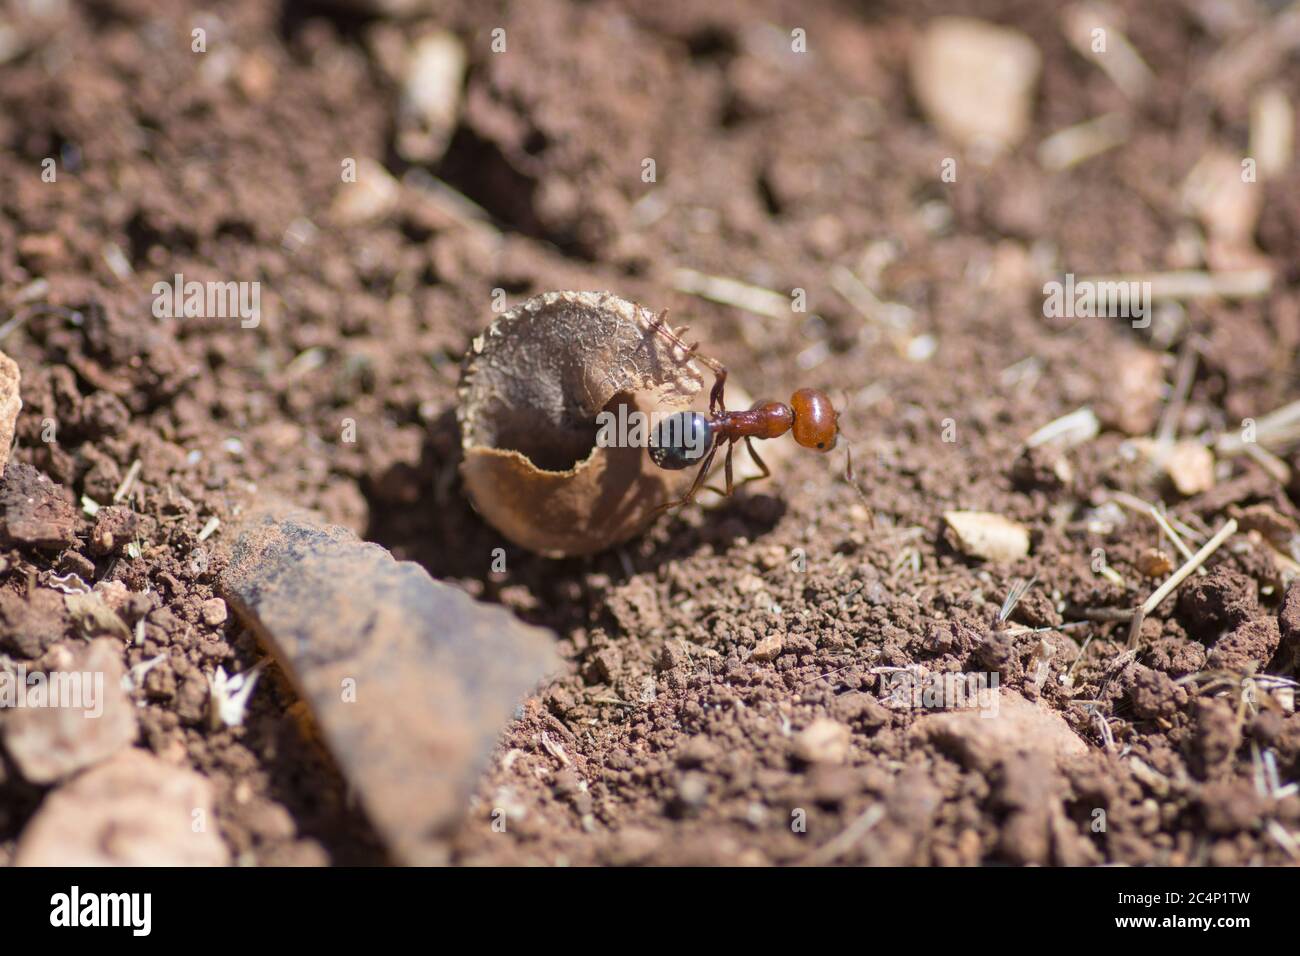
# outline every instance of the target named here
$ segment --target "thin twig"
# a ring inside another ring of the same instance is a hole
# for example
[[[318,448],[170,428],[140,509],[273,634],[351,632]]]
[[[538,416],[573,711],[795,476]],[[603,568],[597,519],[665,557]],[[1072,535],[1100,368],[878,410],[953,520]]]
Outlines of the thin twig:
[[[750,312],[776,319],[788,319],[792,313],[791,299],[774,291],[730,278],[705,274],[686,268],[675,268],[672,274],[672,285],[678,291]]]
[[[1151,506],[1150,511],[1152,516],[1164,533],[1168,536],[1184,559],[1190,561],[1195,556],[1189,547],[1159,509]],[[1202,566],[1198,566],[1195,571],[1199,575],[1204,575],[1209,572]]]
[[[1066,674],[1062,680],[1067,685],[1072,686],[1073,682],[1073,674],[1075,670],[1084,657],[1093,639],[1093,635],[1089,635],[1080,649],[1075,659],[1067,670]]]
[[[856,273],[843,266],[836,266],[829,273],[829,283],[832,289],[870,322],[883,326],[891,333],[908,333],[914,321],[914,311],[899,303],[882,301]]]
[[[1080,55],[1096,64],[1126,96],[1135,101],[1142,99],[1155,83],[1155,74],[1136,49],[1112,19],[1108,17],[1105,8],[1085,2],[1066,5],[1061,15],[1066,39]],[[1093,32],[1100,26],[1107,32],[1108,46],[1104,54],[1099,52],[1094,45]]]
[[[1213,298],[1230,299],[1246,299],[1261,298],[1270,292],[1273,277],[1270,269],[1260,268],[1229,272],[1179,271],[1170,272],[1088,276],[1083,280],[1075,280],[1078,287],[1085,280],[1096,287],[1103,283],[1135,283],[1148,285],[1150,302],[1177,300],[1196,300]]]
[[[1281,485],[1285,486],[1289,485],[1291,478],[1291,469],[1287,463],[1261,446],[1257,443],[1244,443],[1242,447],[1243,451]]]
[[[1152,504],[1127,492],[1117,491],[1111,495],[1111,500],[1136,512],[1149,515],[1154,519],[1161,529],[1171,540],[1185,560],[1190,560],[1193,556],[1192,552],[1182,539],[1182,537],[1161,511]],[[1205,574],[1204,568],[1198,568],[1198,573]]]
[[[1102,623],[1120,623],[1132,620],[1134,613],[1133,608],[1119,608],[1104,607],[1096,608],[1079,609],[1078,613],[1089,620]]]
[[[811,866],[822,866],[832,863],[856,846],[885,816],[885,809],[881,804],[877,803],[872,805],[838,835],[809,855],[802,861],[802,865]]]
[[[1237,528],[1237,519],[1229,519],[1211,539],[1184,564],[1171,575],[1134,613],[1128,644],[1130,649],[1135,647],[1142,623],[1146,616],[1156,609],[1187,577],[1207,560]]]
[[[134,460],[116,491],[112,499],[114,503],[119,503],[128,497],[141,470],[143,462],[139,459]]]
[[[1243,435],[1227,433],[1220,437],[1216,444],[1216,450],[1220,455],[1229,456],[1245,453],[1247,446],[1255,442],[1273,452],[1285,451],[1300,440],[1300,400],[1283,406],[1259,417],[1254,423],[1252,441],[1247,441]]]
[[[1129,139],[1131,124],[1126,115],[1119,113],[1108,113],[1103,115],[1054,132],[1043,140],[1038,147],[1037,156],[1039,164],[1049,171],[1060,172],[1123,144]]]
[[[1027,581],[1018,578],[1010,587],[999,612],[997,619],[1000,624],[1007,621],[1020,601],[1037,581],[1037,574]]]
[[[1156,435],[1156,440],[1163,448],[1171,445],[1177,433],[1178,428],[1194,378],[1199,350],[1199,344],[1195,335],[1189,335],[1185,341],[1179,355],[1173,390],[1161,416]]]
[[[1237,519],[1229,519],[1202,548],[1198,551],[1144,602],[1142,608],[1145,613],[1153,612],[1173,590],[1191,573],[1200,566],[1237,530],[1238,524]]]

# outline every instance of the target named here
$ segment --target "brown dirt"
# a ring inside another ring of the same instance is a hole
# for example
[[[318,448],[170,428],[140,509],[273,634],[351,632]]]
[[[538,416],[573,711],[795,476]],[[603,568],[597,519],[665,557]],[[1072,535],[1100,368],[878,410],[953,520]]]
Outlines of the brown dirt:
[[[320,511],[469,592],[556,631],[567,669],[509,724],[453,849],[460,863],[1291,863],[1270,827],[1300,827],[1300,797],[1257,793],[1255,754],[1270,754],[1283,784],[1300,777],[1300,717],[1241,690],[1250,673],[1296,674],[1300,606],[1262,532],[1240,533],[1143,625],[1137,654],[1126,653],[1127,623],[1083,622],[1083,611],[1134,606],[1156,586],[1137,567],[1159,538],[1151,521],[1104,504],[1113,489],[1158,502],[1202,538],[1254,505],[1294,532],[1295,495],[1246,457],[1227,462],[1217,487],[1186,500],[1124,453],[1124,435],[1154,432],[1178,349],[1108,320],[1046,321],[1030,255],[1054,250],[1057,273],[1176,269],[1188,221],[1177,191],[1211,142],[1245,149],[1250,103],[1209,98],[1196,81],[1225,40],[1182,3],[1120,3],[1126,33],[1158,75],[1127,144],[1061,174],[1042,170],[1032,147],[1050,132],[1127,105],[1110,80],[1066,45],[1054,7],[1031,0],[858,5],[771,0],[668,4],[444,2],[434,20],[466,39],[470,63],[461,119],[434,173],[488,211],[487,224],[408,180],[400,205],[374,224],[334,227],[328,214],[345,157],[374,157],[399,176],[409,171],[393,151],[395,85],[383,53],[412,28],[340,5],[234,1],[194,12],[141,0],[95,0],[48,20],[13,16],[20,52],[0,70],[0,318],[22,317],[0,344],[23,370],[18,446],[0,491],[0,652],[30,663],[85,629],[50,595],[67,574],[124,585],[117,613],[144,641],[122,651],[127,667],[164,655],[138,690],[139,745],[210,780],[222,837],[237,860],[260,864],[377,862],[384,853],[328,756],[304,733],[301,707],[284,677],[270,670],[242,728],[209,730],[206,674],[250,668],[264,653],[236,621],[210,612],[220,558],[199,531],[254,488]],[[555,563],[511,547],[474,515],[459,489],[453,404],[460,355],[489,320],[494,288],[511,300],[551,289],[606,289],[674,315],[753,392],[777,397],[816,384],[841,403],[864,500],[842,479],[843,458],[792,453],[770,484],[717,510],[687,509],[615,553]],[[1179,435],[1218,432],[1300,397],[1292,371],[1300,341],[1300,217],[1294,165],[1267,190],[1257,238],[1279,281],[1262,301],[1189,305],[1185,318],[1205,342]],[[1044,55],[1028,142],[987,168],[962,157],[957,183],[938,181],[939,162],[956,152],[921,118],[907,87],[907,45],[932,13],[966,12],[1025,31]],[[997,672],[1018,737],[886,704],[883,667]],[[153,318],[151,286],[179,272],[196,279],[262,281],[263,322]],[[809,294],[809,315],[764,319],[672,291],[677,266]],[[872,248],[875,292],[916,312],[913,334],[933,336],[934,355],[916,362],[831,288],[834,266],[858,269]],[[943,511],[991,510],[1030,527],[1031,554],[1007,566],[962,556],[943,533]],[[0,761],[0,863],[5,862],[44,792]],[[1022,447],[1034,429],[1087,403],[1103,419],[1099,437],[1062,455]],[[997,611],[1012,584],[1037,577],[1006,623]],[[809,55],[783,57],[793,25],[808,30]],[[139,476],[120,508],[108,508],[134,461]],[[1296,90],[1300,63],[1289,61],[1269,78]],[[193,26],[207,26],[209,53],[190,53]],[[506,27],[510,52],[490,53],[490,30]],[[872,812],[866,837],[831,843]],[[1124,588],[1093,571],[1098,547]],[[58,158],[58,183],[41,182],[41,159]],[[642,158],[656,158],[658,184],[641,182]]]

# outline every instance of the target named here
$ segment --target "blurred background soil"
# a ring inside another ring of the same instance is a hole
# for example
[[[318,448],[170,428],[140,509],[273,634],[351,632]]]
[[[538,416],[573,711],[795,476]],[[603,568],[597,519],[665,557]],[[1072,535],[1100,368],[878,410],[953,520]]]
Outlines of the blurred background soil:
[[[220,838],[234,860],[255,865],[380,862],[385,855],[274,667],[261,680],[243,726],[210,729],[207,675],[247,670],[265,655],[213,601],[214,539],[199,534],[254,488],[316,509],[468,591],[556,631],[568,669],[508,726],[448,859],[458,863],[1281,864],[1300,860],[1300,728],[1292,691],[1300,642],[1293,437],[1266,431],[1263,454],[1228,454],[1218,441],[1298,398],[1300,215],[1291,133],[1300,73],[1300,12],[1260,0],[897,2],[210,2],[10,0],[0,13],[0,347],[21,366],[23,407],[5,487],[57,516],[40,534],[11,531],[0,556],[0,660],[32,664],[81,641],[80,624],[52,594],[69,573],[108,592],[137,641],[114,643],[126,669],[161,657],[133,689],[141,747],[210,781]],[[605,289],[671,314],[754,395],[782,399],[803,385],[828,390],[854,447],[857,488],[845,480],[843,455],[782,454],[771,481],[716,509],[687,508],[623,548],[588,560],[548,561],[512,547],[476,517],[459,488],[454,407],[459,360],[502,291],[509,306],[548,289]],[[1162,291],[1147,329],[1116,318],[1045,318],[1043,284],[1070,275],[1139,273],[1236,282],[1225,294]],[[999,720],[889,707],[886,678],[901,673],[995,672],[1004,691]],[[188,279],[261,282],[262,320],[155,318],[152,287],[179,272]],[[1140,503],[1161,504],[1192,551],[1232,517],[1239,531],[1145,621],[1130,652],[1128,623],[1095,619],[1139,604],[1184,560]],[[994,513],[1028,530],[1028,554],[984,561],[943,520],[954,509]],[[0,863],[49,789],[0,763]],[[1026,444],[1042,426],[1085,407],[1097,421],[1071,440]],[[703,275],[738,280],[750,299],[718,303],[696,294]],[[990,89],[964,83],[960,63],[998,63]],[[806,294],[806,312],[774,307],[753,289]],[[1004,621],[998,614],[1011,588],[1033,581]],[[1010,29],[996,32],[935,19],[955,15]],[[1157,435],[1178,441],[1173,459],[1152,450]]]

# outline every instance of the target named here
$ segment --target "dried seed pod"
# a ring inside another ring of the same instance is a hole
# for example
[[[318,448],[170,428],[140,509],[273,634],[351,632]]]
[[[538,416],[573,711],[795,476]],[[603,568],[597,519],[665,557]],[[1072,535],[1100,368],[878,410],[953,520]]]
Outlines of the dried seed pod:
[[[659,506],[683,492],[694,473],[667,471],[654,466],[644,447],[597,447],[597,415],[626,403],[629,411],[666,414],[706,406],[705,375],[684,349],[654,331],[655,313],[609,293],[554,292],[537,296],[498,318],[472,345],[463,363],[458,414],[464,458],[460,469],[468,493],[477,511],[509,540],[546,556],[562,557],[595,553],[634,537],[652,521]]]
[[[1174,569],[1174,565],[1169,555],[1161,550],[1153,548],[1147,548],[1138,557],[1135,563],[1138,571],[1148,578],[1163,578],[1169,575]]]

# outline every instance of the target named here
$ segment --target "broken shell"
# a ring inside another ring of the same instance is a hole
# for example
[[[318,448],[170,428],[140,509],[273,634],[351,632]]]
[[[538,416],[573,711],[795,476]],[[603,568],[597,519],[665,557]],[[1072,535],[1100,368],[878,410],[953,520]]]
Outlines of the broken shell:
[[[553,292],[537,296],[496,319],[484,334],[474,340],[462,367],[458,413],[464,457],[460,469],[467,493],[479,514],[512,542],[552,558],[596,553],[637,535],[653,520],[660,505],[683,493],[695,471],[672,472],[656,468],[643,447],[597,447],[597,416],[622,404],[650,415],[705,407],[704,374],[683,348],[654,331],[655,313],[607,292]]]

